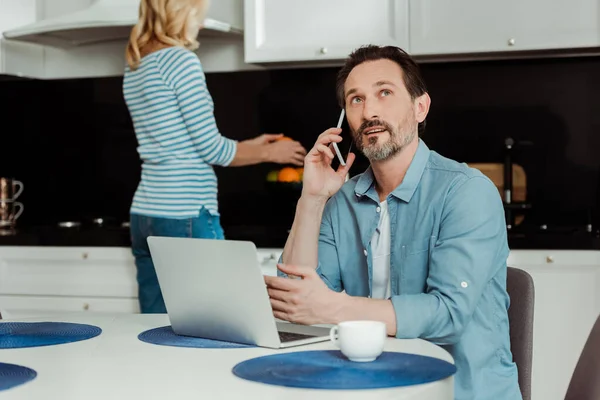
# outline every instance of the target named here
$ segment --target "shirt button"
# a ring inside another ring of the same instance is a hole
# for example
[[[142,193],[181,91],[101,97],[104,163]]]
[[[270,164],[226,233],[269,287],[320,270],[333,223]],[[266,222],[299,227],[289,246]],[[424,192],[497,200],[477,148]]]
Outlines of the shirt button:
[[[382,209],[378,206],[376,209],[376,211],[378,214],[381,210]]]
[[[364,254],[366,257],[368,253],[366,249],[364,249]]]
[[[466,288],[468,287],[468,283],[464,281],[462,283],[461,281],[461,286],[462,288]]]

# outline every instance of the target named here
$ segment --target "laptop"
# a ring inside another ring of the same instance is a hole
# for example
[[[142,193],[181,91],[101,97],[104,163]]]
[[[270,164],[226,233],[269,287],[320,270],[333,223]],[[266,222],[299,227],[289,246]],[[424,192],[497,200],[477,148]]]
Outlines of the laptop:
[[[178,335],[191,336],[278,349],[329,340],[329,326],[312,326],[297,324],[276,320],[273,314],[267,290],[257,257],[257,251],[253,242],[244,241],[164,237],[150,236],[147,240],[173,331]]]

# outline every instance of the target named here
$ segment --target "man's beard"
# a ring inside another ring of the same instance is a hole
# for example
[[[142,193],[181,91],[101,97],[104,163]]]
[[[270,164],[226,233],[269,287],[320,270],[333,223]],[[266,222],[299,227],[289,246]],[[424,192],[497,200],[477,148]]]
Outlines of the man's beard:
[[[399,126],[395,128],[383,120],[370,120],[364,122],[357,131],[353,132],[354,140],[357,147],[370,161],[384,161],[391,158],[403,150],[402,149],[412,142],[417,133],[417,126],[416,122],[408,122],[403,129]],[[389,134],[389,140],[380,144],[381,137],[375,136],[368,139],[368,145],[363,143],[364,130],[376,126],[382,126]]]

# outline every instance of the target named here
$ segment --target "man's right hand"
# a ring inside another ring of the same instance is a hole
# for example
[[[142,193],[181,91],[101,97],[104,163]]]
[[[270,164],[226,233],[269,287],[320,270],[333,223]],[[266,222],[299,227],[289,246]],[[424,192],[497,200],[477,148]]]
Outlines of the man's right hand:
[[[325,200],[334,195],[341,187],[344,184],[346,176],[355,159],[354,153],[349,154],[344,167],[340,165],[336,171],[330,166],[335,156],[329,145],[334,142],[338,143],[343,140],[339,135],[342,129],[336,128],[330,128],[321,134],[318,138],[314,146],[308,153],[304,161],[303,183],[302,196],[307,197],[320,198]]]

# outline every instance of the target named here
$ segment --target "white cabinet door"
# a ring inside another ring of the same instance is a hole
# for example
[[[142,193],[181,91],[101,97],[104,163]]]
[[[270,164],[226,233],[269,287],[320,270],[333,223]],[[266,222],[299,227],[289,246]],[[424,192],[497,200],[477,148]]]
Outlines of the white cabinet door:
[[[58,247],[0,246],[0,311],[4,318],[43,315],[66,311],[124,312],[128,313],[139,312],[137,293],[136,269],[130,248],[114,247]]]
[[[514,5],[512,18],[513,24],[513,36],[515,40],[514,50],[561,49],[584,47],[594,47],[600,45],[600,0],[580,0],[558,1],[536,0],[511,0]]]
[[[46,316],[66,312],[89,312],[112,313],[139,313],[139,307],[137,299],[102,298],[80,297],[54,297],[32,296],[6,296],[0,295],[0,311],[3,319],[28,318],[26,317]]]
[[[600,45],[600,33],[599,0],[548,1],[544,0],[513,0],[499,1],[463,0],[410,0],[410,50],[413,55],[426,55],[550,49],[571,48]]]
[[[137,290],[136,271],[133,257],[129,248],[107,247],[49,247],[5,246],[0,248],[0,295],[67,296],[89,296],[123,298],[137,298]]]
[[[574,369],[592,326],[600,312],[600,252],[594,251],[513,251],[508,264],[525,270],[533,277],[535,288],[534,333],[532,381],[532,400],[563,400]]]
[[[262,62],[337,60],[343,59],[355,49],[365,44],[394,45],[406,48],[408,44],[408,0],[379,0],[375,1],[355,0],[245,0],[245,61],[249,63]]]

